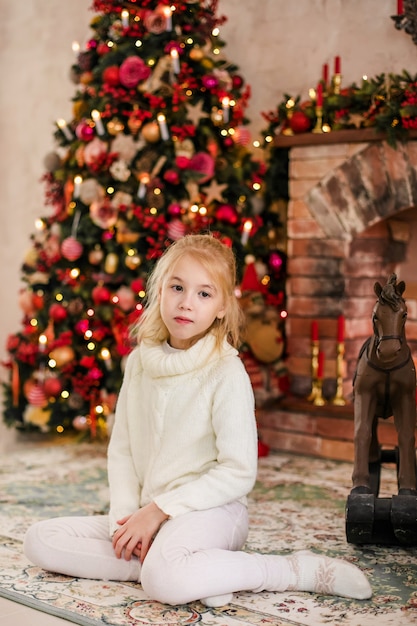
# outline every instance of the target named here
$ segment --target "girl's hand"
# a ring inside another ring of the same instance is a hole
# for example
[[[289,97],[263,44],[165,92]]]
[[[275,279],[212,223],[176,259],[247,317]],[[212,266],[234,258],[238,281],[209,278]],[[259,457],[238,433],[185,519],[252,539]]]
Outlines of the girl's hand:
[[[117,558],[122,558],[129,561],[133,555],[137,556],[142,563],[145,558],[154,537],[158,531],[161,525],[169,516],[164,513],[153,501],[134,513],[125,517],[117,522],[121,527],[114,533],[112,540],[113,547]]]

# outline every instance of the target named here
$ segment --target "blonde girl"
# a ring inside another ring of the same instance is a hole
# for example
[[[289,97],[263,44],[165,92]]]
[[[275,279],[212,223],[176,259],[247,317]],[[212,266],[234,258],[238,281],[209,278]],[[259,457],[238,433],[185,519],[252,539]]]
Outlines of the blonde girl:
[[[238,353],[241,312],[235,292],[236,275],[235,260],[231,249],[211,235],[190,235],[179,240],[167,249],[156,265],[148,284],[147,305],[136,329],[137,345],[128,358],[117,405],[115,422],[108,449],[108,472],[110,491],[109,516],[59,518],[36,523],[28,530],[25,540],[25,553],[30,560],[44,569],[77,577],[140,582],[145,592],[154,600],[173,605],[201,600],[211,607],[230,603],[234,592],[247,590],[252,592],[298,590],[364,599],[371,597],[371,588],[364,574],[352,564],[307,552],[297,552],[288,556],[248,553],[242,550],[248,534],[247,496],[255,483],[257,467],[257,439],[252,388]]]

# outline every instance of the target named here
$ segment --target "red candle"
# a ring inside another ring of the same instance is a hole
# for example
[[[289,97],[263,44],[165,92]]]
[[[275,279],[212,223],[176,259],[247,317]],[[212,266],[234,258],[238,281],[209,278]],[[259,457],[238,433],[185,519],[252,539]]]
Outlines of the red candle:
[[[323,72],[322,76],[324,84],[327,85],[328,81],[328,74],[329,68],[327,63],[323,65]]]
[[[317,97],[316,104],[321,107],[323,104],[323,84],[320,82],[317,87]]]
[[[344,317],[345,316],[341,315],[338,318],[337,337],[337,339],[338,343],[342,343],[344,340]]]
[[[337,74],[341,74],[341,60],[340,56],[336,56],[334,60],[334,73]]]
[[[403,13],[403,0],[397,0],[397,15],[402,15]]]
[[[318,341],[319,337],[318,330],[318,325],[317,321],[313,321],[311,325],[311,337],[312,341]]]
[[[318,359],[317,378],[321,379],[323,378],[324,368],[324,354],[321,350],[320,352],[319,350]]]

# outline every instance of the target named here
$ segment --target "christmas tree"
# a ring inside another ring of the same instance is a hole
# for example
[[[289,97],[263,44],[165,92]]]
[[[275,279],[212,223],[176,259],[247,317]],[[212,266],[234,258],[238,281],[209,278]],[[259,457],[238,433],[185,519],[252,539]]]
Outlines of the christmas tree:
[[[260,199],[265,166],[254,158],[248,148],[250,139],[245,112],[250,92],[237,68],[223,56],[219,28],[226,18],[217,16],[217,0],[139,0],[135,1],[97,0],[93,3],[92,36],[80,51],[70,74],[76,86],[72,120],[57,120],[55,133],[56,149],[45,158],[45,194],[49,215],[40,218],[21,269],[24,286],[18,299],[23,312],[22,329],[7,339],[9,379],[5,386],[4,422],[21,430],[57,431],[86,430],[94,436],[106,431],[122,378],[123,360],[132,348],[129,330],[141,312],[146,294],[146,277],[168,244],[188,233],[210,232],[235,249],[242,277],[246,255],[258,263],[265,292],[272,303],[282,302],[282,258],[275,248],[276,228],[280,222],[275,212],[266,210]]]

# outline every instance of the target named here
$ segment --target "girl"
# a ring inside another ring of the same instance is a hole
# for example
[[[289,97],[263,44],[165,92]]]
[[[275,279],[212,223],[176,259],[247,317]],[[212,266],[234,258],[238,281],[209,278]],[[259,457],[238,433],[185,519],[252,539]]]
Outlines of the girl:
[[[210,235],[190,235],[179,240],[167,249],[157,264],[149,280],[147,305],[137,327],[138,345],[128,357],[108,451],[108,471],[110,490],[109,516],[59,518],[36,523],[27,531],[24,548],[26,555],[32,562],[45,569],[76,577],[139,582],[152,599],[172,605],[186,603],[200,599],[209,606],[229,604],[235,591],[274,591],[297,590],[365,599],[371,596],[371,588],[364,574],[352,564],[302,551],[288,556],[250,554],[242,551],[248,532],[246,497],[254,485],[257,468],[257,435],[251,386],[238,353],[241,312],[234,292],[236,278],[235,261],[232,250]]]

